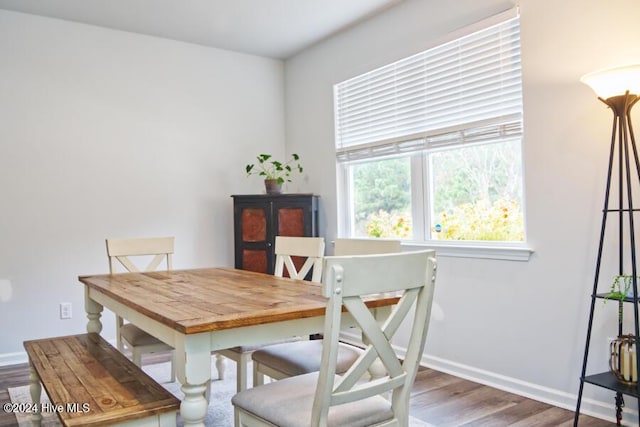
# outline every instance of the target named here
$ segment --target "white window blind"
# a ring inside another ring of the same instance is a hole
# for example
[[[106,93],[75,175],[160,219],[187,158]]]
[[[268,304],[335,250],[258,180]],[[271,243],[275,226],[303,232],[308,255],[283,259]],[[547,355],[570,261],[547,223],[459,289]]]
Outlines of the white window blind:
[[[519,137],[522,133],[522,101],[519,18],[516,13],[496,23],[420,53],[335,85],[336,145],[338,161],[382,156],[440,146],[462,144]]]

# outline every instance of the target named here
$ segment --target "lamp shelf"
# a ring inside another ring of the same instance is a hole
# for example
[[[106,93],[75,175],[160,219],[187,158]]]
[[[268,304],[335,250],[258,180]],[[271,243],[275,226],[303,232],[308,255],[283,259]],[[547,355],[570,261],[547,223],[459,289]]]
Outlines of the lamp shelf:
[[[640,382],[635,385],[630,384],[626,384],[618,380],[612,372],[609,371],[587,376],[583,378],[584,382],[608,389],[620,393],[638,398],[640,398]]]
[[[605,212],[640,212],[640,209],[636,208],[629,210],[631,209],[625,208],[617,208],[613,209],[607,209],[602,211]]]
[[[599,293],[593,296],[596,298],[612,301],[621,301],[616,298],[607,298],[608,293]],[[622,301],[631,303],[636,302],[636,303],[640,302],[640,298],[636,298],[635,302],[633,297],[626,296]],[[639,291],[640,293],[640,288]]]

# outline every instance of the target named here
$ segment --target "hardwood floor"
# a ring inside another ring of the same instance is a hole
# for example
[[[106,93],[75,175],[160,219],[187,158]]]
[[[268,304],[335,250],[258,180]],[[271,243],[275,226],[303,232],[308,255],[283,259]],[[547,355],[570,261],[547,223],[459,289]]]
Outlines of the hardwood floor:
[[[29,384],[29,370],[27,364],[22,364],[18,365],[0,367],[0,405],[10,401],[8,392],[8,388]],[[15,415],[10,413],[8,414],[4,411],[0,411],[0,426],[17,426]]]
[[[512,426],[523,427],[555,427],[559,426],[568,427],[573,425],[574,412],[506,392],[433,370],[424,368],[417,375],[411,399],[410,413],[415,417],[439,427],[477,426],[490,427]],[[615,426],[615,424],[581,414],[579,423],[580,427],[596,427]]]
[[[456,427],[460,426],[489,427],[511,426],[522,427],[568,427],[573,425],[573,412],[476,383],[430,369],[422,369],[417,376],[411,399],[411,415],[439,427]],[[0,367],[0,404],[10,401],[7,388],[28,384],[29,380],[28,368],[26,364]],[[579,427],[608,427],[616,424],[586,416],[581,414]],[[16,426],[15,415],[2,412],[0,414],[0,427]]]

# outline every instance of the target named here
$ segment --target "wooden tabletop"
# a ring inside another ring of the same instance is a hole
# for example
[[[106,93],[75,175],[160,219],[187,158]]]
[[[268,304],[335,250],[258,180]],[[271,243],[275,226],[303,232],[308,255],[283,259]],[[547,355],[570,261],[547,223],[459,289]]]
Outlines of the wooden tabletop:
[[[306,281],[296,280],[231,268],[207,268],[143,273],[126,273],[110,275],[80,276],[79,280],[91,289],[100,292],[141,313],[184,334],[192,334],[324,315],[327,300],[321,294],[320,285]],[[371,298],[366,303],[371,308],[391,305],[397,302],[397,297],[386,296]]]

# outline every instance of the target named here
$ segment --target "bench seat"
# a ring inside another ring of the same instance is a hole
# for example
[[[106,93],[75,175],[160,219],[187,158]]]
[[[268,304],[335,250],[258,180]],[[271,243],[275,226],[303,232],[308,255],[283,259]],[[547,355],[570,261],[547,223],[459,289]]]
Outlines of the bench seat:
[[[156,382],[99,335],[94,333],[76,335],[25,341],[24,346],[28,354],[31,374],[31,394],[34,402],[39,402],[42,384],[52,403],[41,410],[55,411],[63,426],[105,426],[109,425],[128,426],[176,426],[176,413],[180,406],[180,401]],[[34,425],[40,425],[41,417],[37,412],[33,417]]]

